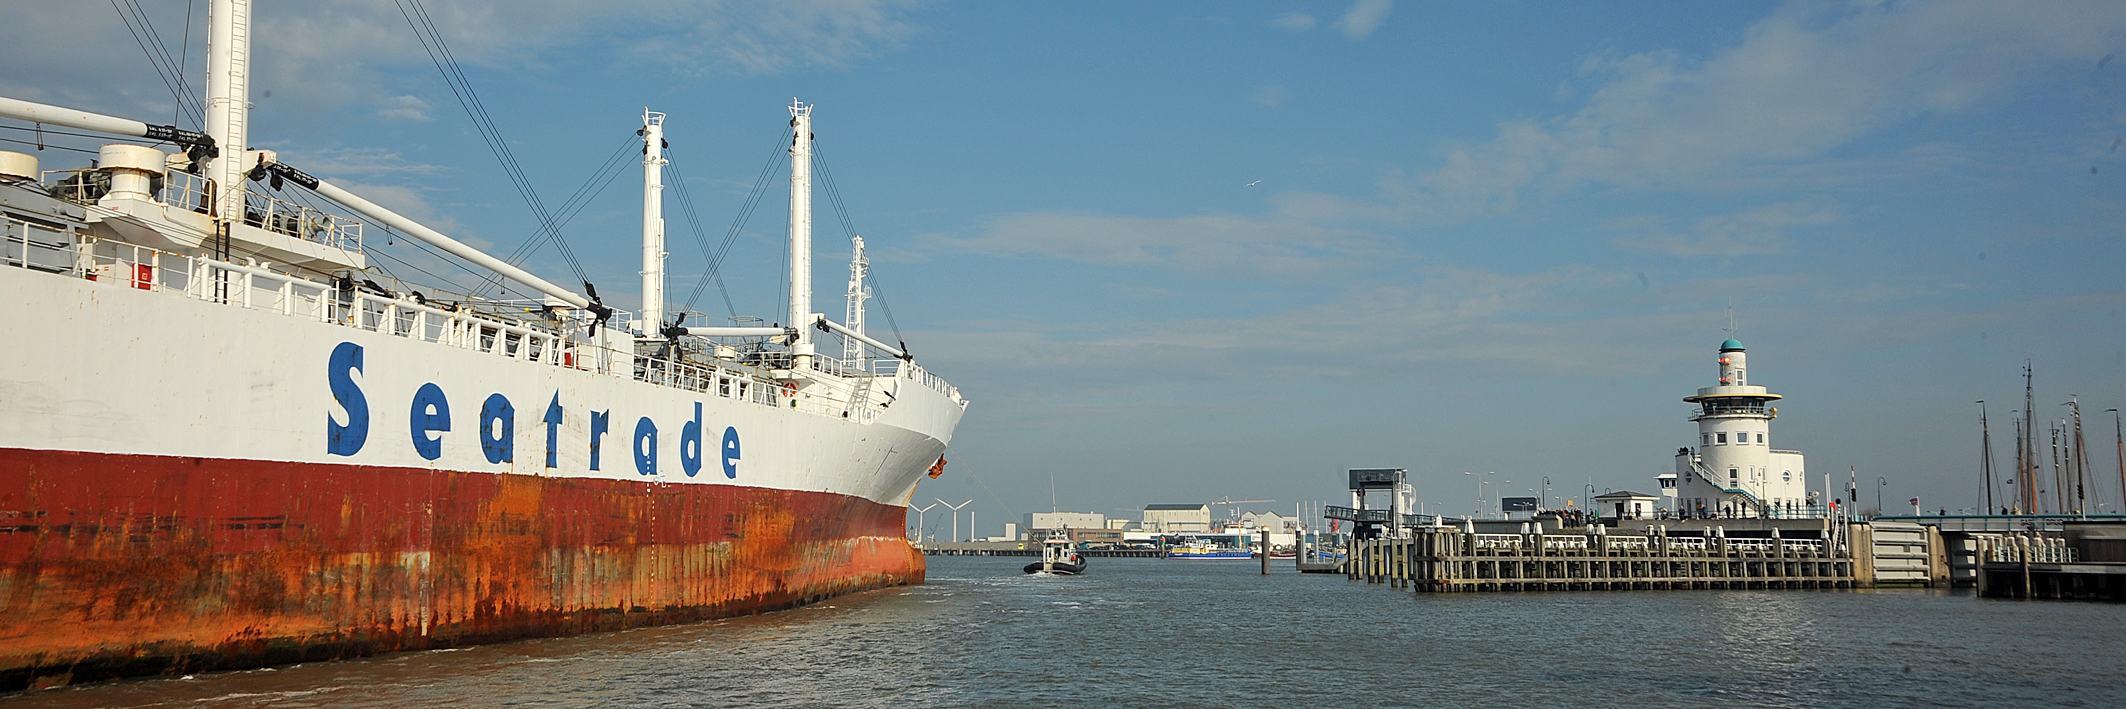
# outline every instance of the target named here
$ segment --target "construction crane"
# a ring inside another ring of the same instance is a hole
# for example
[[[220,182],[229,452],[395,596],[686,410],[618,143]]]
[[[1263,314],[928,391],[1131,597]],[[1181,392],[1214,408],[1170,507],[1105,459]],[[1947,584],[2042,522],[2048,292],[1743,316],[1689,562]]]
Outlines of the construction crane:
[[[1208,505],[1213,507],[1220,506],[1227,506],[1229,507],[1246,504],[1267,503],[1272,503],[1276,500],[1266,499],[1244,500],[1233,500],[1229,496],[1225,496],[1221,500],[1209,502]],[[1229,510],[1229,514],[1233,517],[1234,521],[1238,521],[1238,517],[1237,510]]]

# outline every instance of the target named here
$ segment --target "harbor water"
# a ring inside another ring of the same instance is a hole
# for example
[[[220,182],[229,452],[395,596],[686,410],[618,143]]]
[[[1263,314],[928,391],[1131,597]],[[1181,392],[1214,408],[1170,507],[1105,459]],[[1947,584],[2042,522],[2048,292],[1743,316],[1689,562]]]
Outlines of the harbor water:
[[[1296,574],[1284,561],[1266,578],[1252,562],[1096,559],[1085,577],[1026,576],[1019,557],[932,557],[928,584],[839,598],[795,610],[700,624],[196,676],[128,680],[0,697],[0,705],[58,707],[725,707],[1282,706],[1781,707],[2126,706],[2126,605],[1979,600],[1966,591],[1707,591],[1414,594],[1329,576]]]

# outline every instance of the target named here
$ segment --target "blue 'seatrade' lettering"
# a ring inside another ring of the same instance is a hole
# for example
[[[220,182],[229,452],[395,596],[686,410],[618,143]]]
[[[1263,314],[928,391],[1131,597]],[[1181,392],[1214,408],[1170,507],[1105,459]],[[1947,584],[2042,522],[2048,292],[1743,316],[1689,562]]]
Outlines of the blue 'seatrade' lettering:
[[[703,451],[702,446],[702,403],[694,402],[693,419],[683,427],[679,448],[682,469],[686,476],[695,477],[702,466]]]
[[[410,427],[412,443],[417,453],[427,460],[438,460],[442,453],[441,437],[431,436],[431,432],[451,431],[450,415],[447,398],[441,388],[431,382],[422,384],[412,399],[410,418]]]
[[[488,462],[496,464],[513,462],[514,434],[514,409],[508,399],[498,392],[489,396],[483,404],[479,428],[483,452]]]
[[[327,422],[327,451],[329,455],[352,456],[359,452],[365,443],[369,428],[369,413],[365,396],[348,372],[361,372],[363,365],[363,348],[351,342],[342,342],[334,349],[328,361],[328,381],[333,398],[346,413],[348,422],[342,426],[328,411]]]
[[[372,420],[368,397],[360,382],[381,380],[365,377],[365,348],[353,342],[341,342],[328,357],[327,383],[335,406],[327,409],[327,455],[354,457],[365,448]],[[735,426],[724,426],[720,439],[712,438],[704,403],[695,400],[691,418],[681,421],[678,445],[680,467],[688,478],[697,477],[712,457],[718,459],[725,478],[736,479],[741,455],[740,434]],[[409,404],[408,431],[413,451],[428,462],[443,459],[445,433],[454,430],[447,393],[435,382],[425,382],[414,391]],[[476,420],[477,435],[484,458],[493,465],[515,462],[516,411],[507,395],[496,391],[485,399]],[[643,476],[659,475],[659,427],[651,417],[643,416],[636,421],[630,448],[636,471]],[[554,391],[540,421],[545,424],[544,466],[549,469],[562,468],[560,452],[567,408],[562,405],[559,390]],[[611,432],[612,410],[588,410],[588,471],[602,470],[603,438]]]
[[[609,427],[610,411],[592,411],[591,415],[589,460],[589,470],[596,471],[601,470],[601,446],[602,438],[608,431]]]
[[[642,475],[655,475],[657,466],[657,428],[649,417],[643,417],[638,420],[632,448],[638,473]]]
[[[722,467],[727,478],[735,479],[737,475],[737,462],[740,458],[740,443],[738,433],[734,427],[727,427],[723,435],[722,448]]]
[[[545,468],[558,468],[558,429],[563,420],[563,409],[559,402],[557,390],[543,420],[547,425],[546,451]]]

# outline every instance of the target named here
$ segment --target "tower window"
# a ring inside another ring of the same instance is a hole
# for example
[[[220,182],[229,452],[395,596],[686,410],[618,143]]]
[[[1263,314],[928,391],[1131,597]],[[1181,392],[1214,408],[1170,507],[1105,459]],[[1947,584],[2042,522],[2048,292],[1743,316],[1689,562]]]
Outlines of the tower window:
[[[1784,482],[1792,482],[1792,473],[1789,469],[1788,471],[1783,471],[1782,478]]]
[[[1756,434],[1756,443],[1760,444],[1760,445],[1765,443],[1765,434],[1761,432]]]
[[[1727,443],[1728,435],[1726,432],[1721,432],[1716,434],[1716,442],[1723,445]]]
[[[1703,445],[1711,445],[1712,441],[1712,436],[1709,432],[1702,435],[1703,439]]]
[[[1728,470],[1731,485],[1738,481],[1738,469],[1732,467]]]

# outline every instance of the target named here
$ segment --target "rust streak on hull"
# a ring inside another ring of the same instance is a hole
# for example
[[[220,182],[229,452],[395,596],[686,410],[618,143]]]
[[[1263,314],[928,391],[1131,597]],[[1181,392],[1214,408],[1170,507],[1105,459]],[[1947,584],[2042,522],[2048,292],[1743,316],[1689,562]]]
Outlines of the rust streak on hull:
[[[844,495],[735,486],[237,460],[0,449],[0,691],[121,676],[217,670],[684,622],[791,607],[829,596],[923,581],[924,561],[903,538],[904,508]]]

